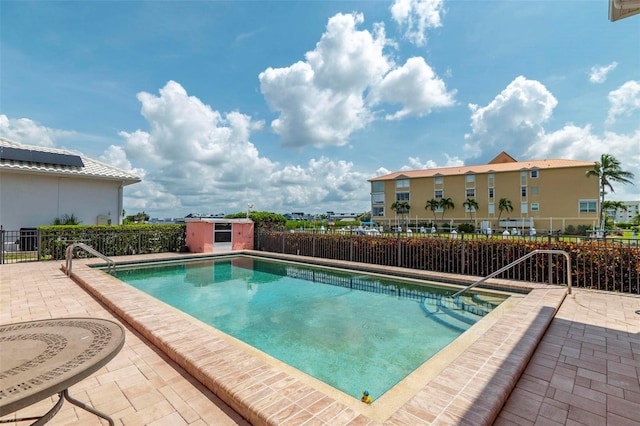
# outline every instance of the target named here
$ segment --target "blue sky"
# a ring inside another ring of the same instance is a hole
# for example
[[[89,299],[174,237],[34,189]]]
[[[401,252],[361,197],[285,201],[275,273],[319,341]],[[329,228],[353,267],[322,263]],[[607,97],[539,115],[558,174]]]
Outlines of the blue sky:
[[[564,157],[595,162],[603,152],[615,155],[636,177],[637,185],[616,185],[610,199],[640,201],[640,16],[609,22],[607,1],[287,1],[1,1],[0,8],[0,136],[22,143],[69,149],[138,174],[144,182],[125,188],[125,209],[131,213],[144,211],[155,217],[183,216],[189,213],[231,213],[245,210],[248,202],[256,209],[277,212],[362,212],[370,210],[369,178],[399,170],[485,163],[503,150],[520,160]]]

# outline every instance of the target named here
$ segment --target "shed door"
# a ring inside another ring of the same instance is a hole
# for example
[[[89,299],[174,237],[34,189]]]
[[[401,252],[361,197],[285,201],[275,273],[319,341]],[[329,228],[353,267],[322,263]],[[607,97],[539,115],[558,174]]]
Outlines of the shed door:
[[[213,251],[216,252],[224,251],[228,251],[232,250],[232,223],[214,223],[214,238]]]

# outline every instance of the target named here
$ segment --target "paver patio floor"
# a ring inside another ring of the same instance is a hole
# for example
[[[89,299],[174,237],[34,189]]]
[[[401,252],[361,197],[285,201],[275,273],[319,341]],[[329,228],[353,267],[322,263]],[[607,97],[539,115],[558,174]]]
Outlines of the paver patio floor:
[[[566,297],[524,372],[497,418],[495,424],[640,425],[640,313],[640,296],[612,294],[602,292],[574,289],[574,294]],[[60,261],[0,266],[0,324],[58,317],[89,316],[116,320],[127,328],[125,347],[107,366],[70,389],[71,395],[112,416],[118,425],[248,425],[248,422],[161,352],[153,345],[60,271]],[[80,424],[99,424],[97,417],[66,403],[49,424],[53,425]],[[15,413],[19,416],[43,414],[54,403],[52,398]],[[460,415],[449,420],[440,416],[434,424],[455,424]],[[10,277],[20,276],[19,283]],[[461,416],[470,420],[474,416]]]
[[[640,425],[640,297],[585,290],[574,289],[574,294],[565,299],[495,423],[499,425],[517,424],[522,425],[542,424],[547,425]]]

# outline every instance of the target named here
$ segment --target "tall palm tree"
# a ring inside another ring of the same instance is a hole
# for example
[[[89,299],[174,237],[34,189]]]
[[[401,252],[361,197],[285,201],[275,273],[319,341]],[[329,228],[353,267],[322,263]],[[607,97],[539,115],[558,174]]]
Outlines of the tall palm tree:
[[[431,210],[434,216],[434,224],[437,219],[436,216],[436,212],[440,207],[440,203],[438,199],[432,198],[426,202],[425,209],[427,210]]]
[[[499,201],[498,210],[499,208],[498,224],[501,216],[503,212],[504,211],[510,212],[513,211],[513,207],[511,201],[506,198],[501,198]]]
[[[402,217],[402,215],[408,215],[409,212],[411,207],[409,203],[406,201],[396,201],[391,205],[391,209],[393,210]]]
[[[471,220],[474,221],[474,212],[478,209],[478,205],[477,201],[473,198],[467,198],[463,205],[466,209],[470,212]]]
[[[620,162],[612,155],[606,153],[601,155],[600,161],[596,161],[592,169],[591,169],[586,172],[586,176],[589,177],[593,176],[598,177],[599,181],[600,200],[599,223],[600,229],[604,228],[603,214],[604,210],[603,206],[605,199],[605,188],[609,188],[613,192],[612,182],[616,182],[626,184],[628,183],[633,184],[634,174],[630,172],[622,170]]]
[[[439,203],[442,210],[442,215],[441,219],[444,220],[444,216],[447,209],[452,209],[456,208],[451,198],[442,198]]]

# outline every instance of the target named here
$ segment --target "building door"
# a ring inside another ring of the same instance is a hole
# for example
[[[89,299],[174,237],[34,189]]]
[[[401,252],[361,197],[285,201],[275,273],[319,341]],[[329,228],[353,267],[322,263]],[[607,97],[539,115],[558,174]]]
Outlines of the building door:
[[[214,241],[213,248],[213,252],[228,251],[232,250],[232,223],[214,223],[214,231],[213,239]]]

